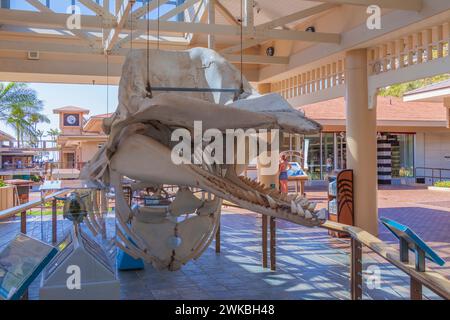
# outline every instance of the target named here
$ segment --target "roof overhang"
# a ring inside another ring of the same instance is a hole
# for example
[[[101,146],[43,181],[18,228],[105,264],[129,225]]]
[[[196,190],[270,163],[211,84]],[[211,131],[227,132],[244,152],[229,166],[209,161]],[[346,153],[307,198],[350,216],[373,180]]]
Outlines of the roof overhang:
[[[408,93],[404,95],[403,100],[406,102],[410,102],[414,101],[419,102],[431,102],[444,103],[444,100],[450,98],[450,84],[448,87],[440,88],[432,90],[421,90],[420,92],[416,92]]]

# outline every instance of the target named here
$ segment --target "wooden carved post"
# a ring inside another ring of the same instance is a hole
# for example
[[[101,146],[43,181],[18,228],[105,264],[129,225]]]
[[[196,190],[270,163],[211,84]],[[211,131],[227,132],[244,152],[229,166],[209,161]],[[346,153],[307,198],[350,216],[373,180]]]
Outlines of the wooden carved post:
[[[352,300],[362,300],[362,246],[360,242],[352,238],[351,243],[351,296]]]
[[[57,241],[57,201],[54,197],[52,200],[52,242],[54,245]]]

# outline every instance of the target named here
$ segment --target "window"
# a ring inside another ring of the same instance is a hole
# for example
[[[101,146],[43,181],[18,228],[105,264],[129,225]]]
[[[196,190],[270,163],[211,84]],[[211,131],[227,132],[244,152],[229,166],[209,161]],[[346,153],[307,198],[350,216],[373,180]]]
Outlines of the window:
[[[414,177],[414,134],[391,134],[393,142],[391,142],[392,150],[392,177],[398,178],[401,177]]]

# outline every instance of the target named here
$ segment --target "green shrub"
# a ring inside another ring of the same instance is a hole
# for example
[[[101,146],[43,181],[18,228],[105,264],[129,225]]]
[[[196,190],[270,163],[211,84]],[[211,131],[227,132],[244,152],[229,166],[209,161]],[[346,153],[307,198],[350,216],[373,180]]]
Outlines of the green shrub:
[[[438,181],[440,182],[435,182],[434,185],[436,187],[450,188],[450,181]]]
[[[4,182],[4,181],[0,179],[0,187],[4,187],[8,185]]]
[[[39,176],[35,175],[31,175],[30,178],[31,181],[36,182],[40,182],[41,180],[41,178]]]

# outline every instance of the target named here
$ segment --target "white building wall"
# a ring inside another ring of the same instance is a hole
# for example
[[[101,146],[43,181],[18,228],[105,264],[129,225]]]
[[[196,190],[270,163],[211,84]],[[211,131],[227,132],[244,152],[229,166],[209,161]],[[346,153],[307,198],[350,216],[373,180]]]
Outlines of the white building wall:
[[[416,134],[415,153],[415,167],[418,168],[422,167],[439,169],[438,168],[450,170],[450,133],[419,133]],[[431,169],[427,169],[425,175],[439,177],[440,173],[439,170],[434,170],[433,174]],[[442,171],[442,177],[450,180],[450,171]],[[424,170],[418,169],[417,172],[417,176],[419,177],[424,174]],[[432,184],[432,179],[427,177],[426,182],[428,184]]]

